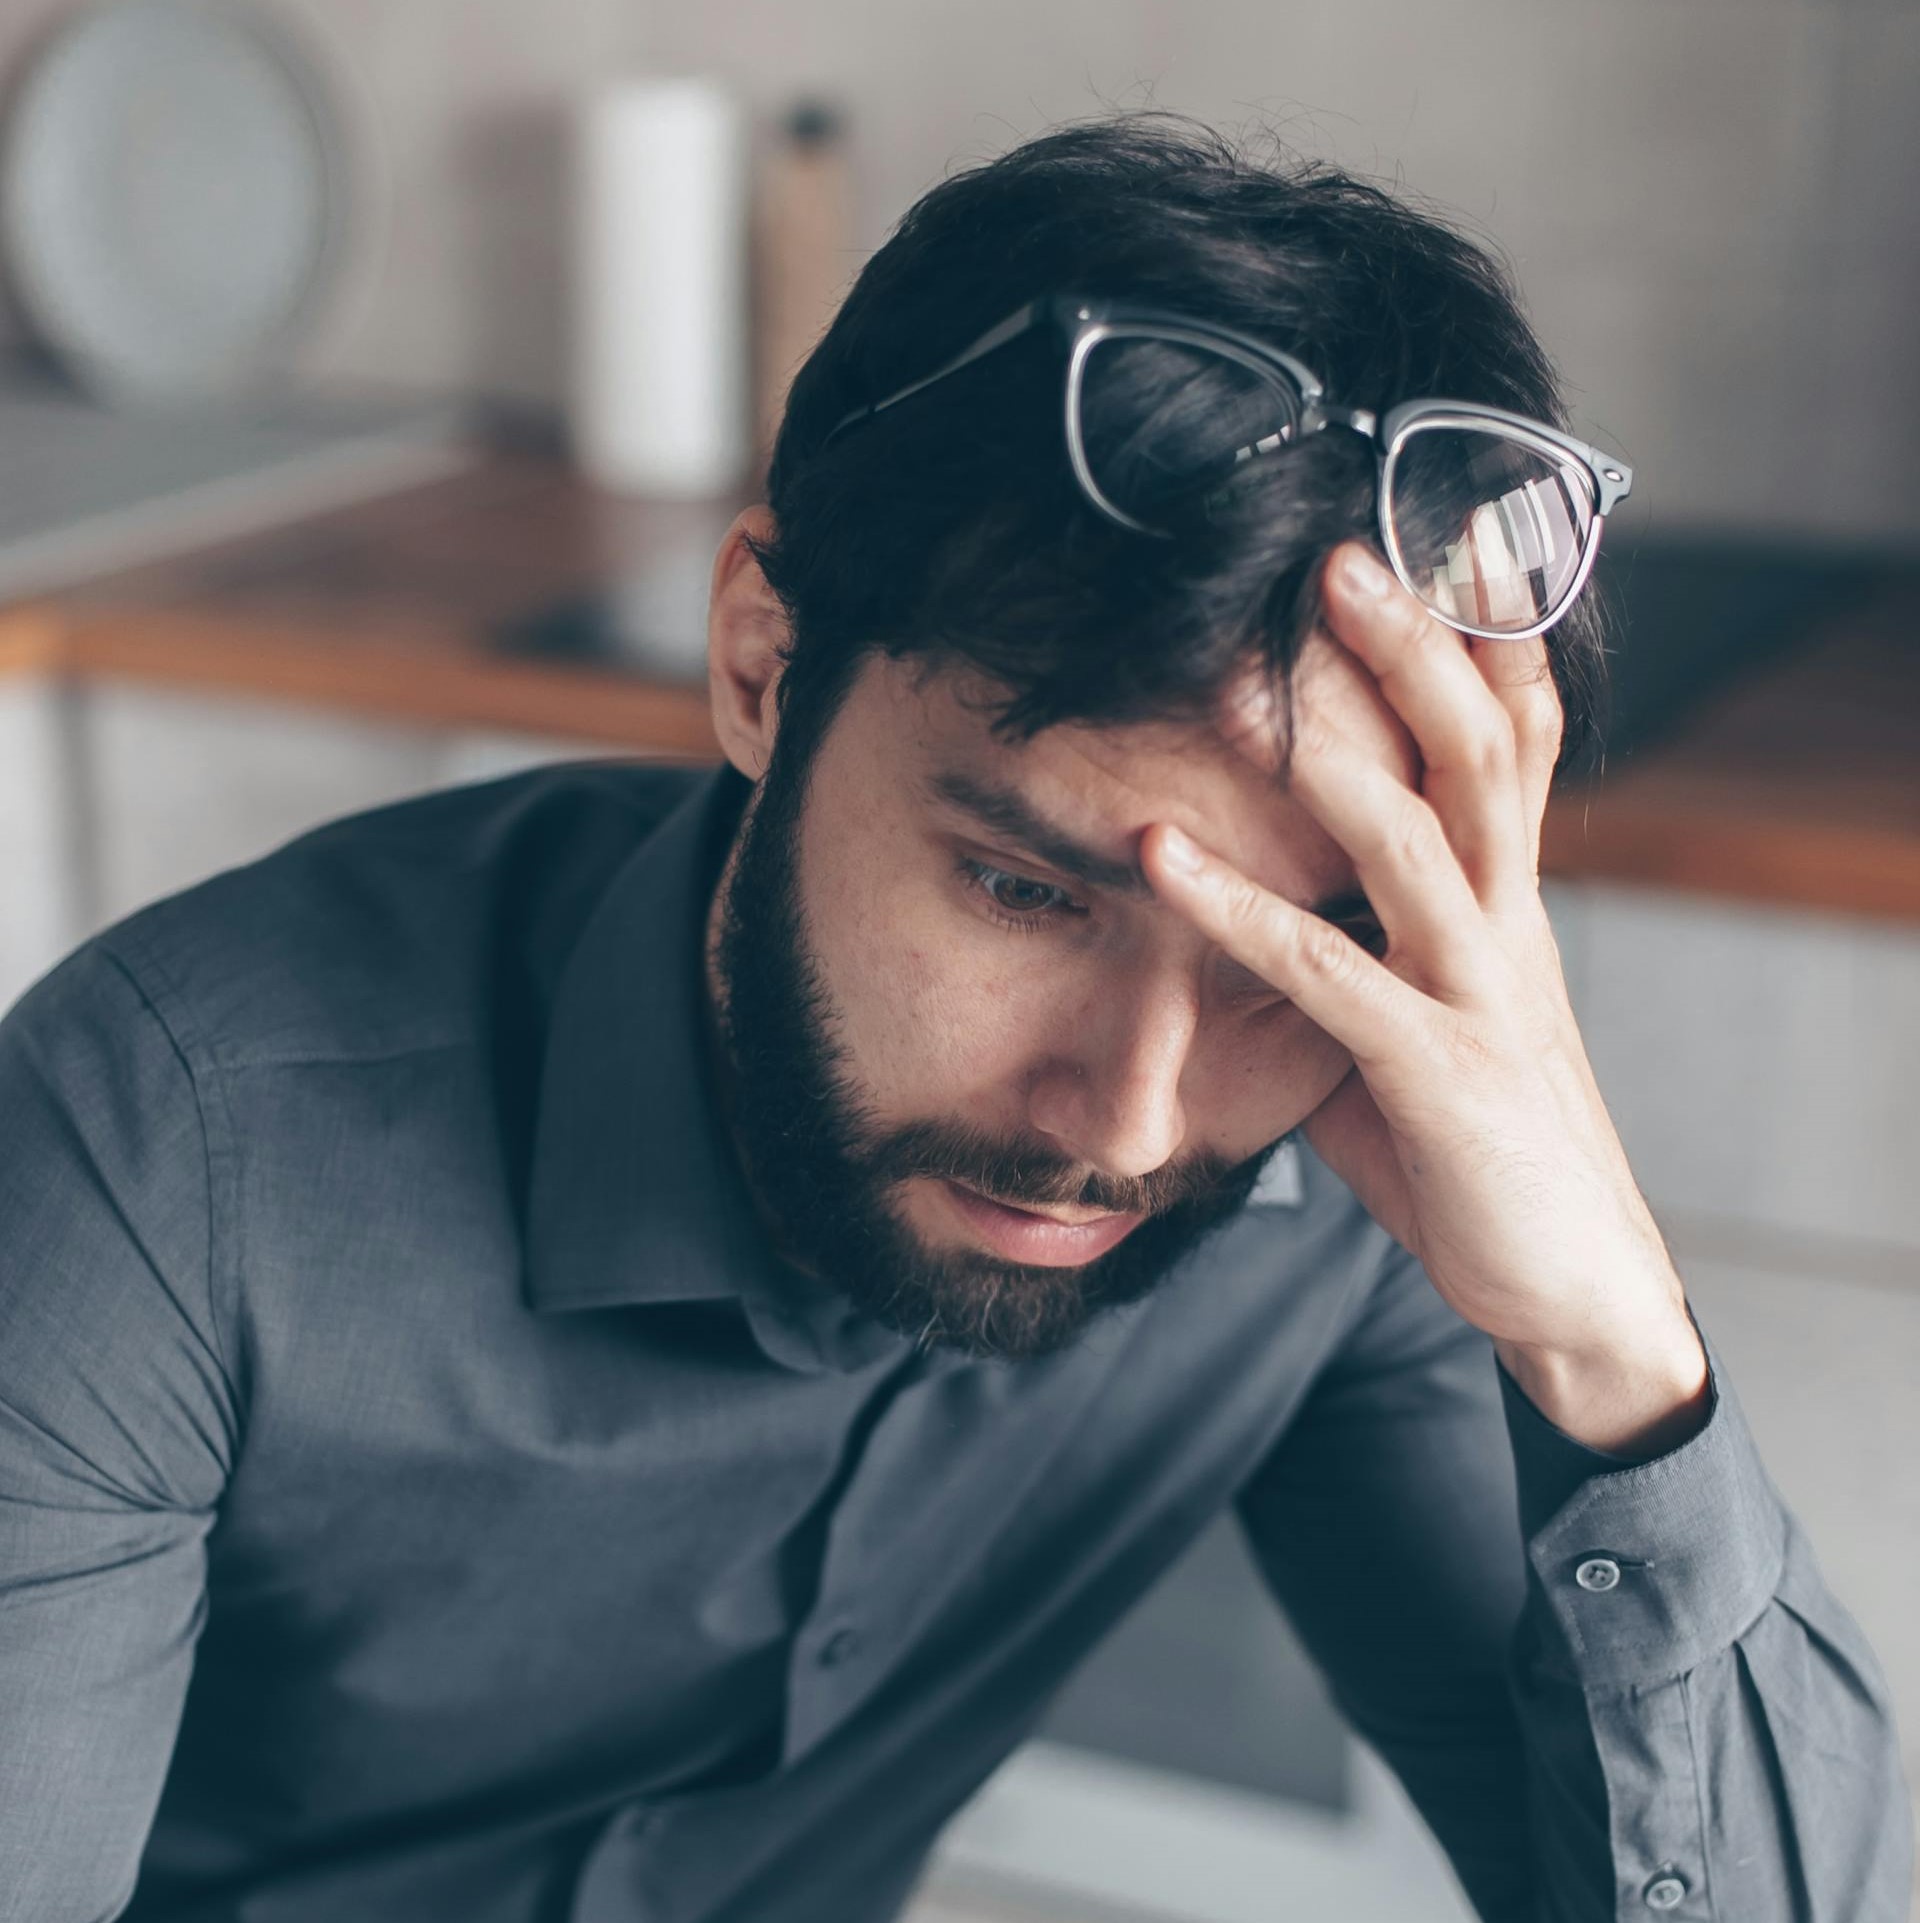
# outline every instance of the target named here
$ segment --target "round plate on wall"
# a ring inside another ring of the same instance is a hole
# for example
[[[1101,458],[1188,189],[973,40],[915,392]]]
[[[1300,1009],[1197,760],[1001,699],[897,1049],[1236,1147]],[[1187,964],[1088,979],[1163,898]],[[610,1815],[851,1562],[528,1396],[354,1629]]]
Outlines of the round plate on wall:
[[[17,91],[0,161],[0,230],[17,299],[36,331],[81,384],[104,399],[163,405],[243,392],[279,370],[345,247],[348,187],[338,120],[316,68],[276,26],[215,0],[113,0],[85,11],[45,44]]]

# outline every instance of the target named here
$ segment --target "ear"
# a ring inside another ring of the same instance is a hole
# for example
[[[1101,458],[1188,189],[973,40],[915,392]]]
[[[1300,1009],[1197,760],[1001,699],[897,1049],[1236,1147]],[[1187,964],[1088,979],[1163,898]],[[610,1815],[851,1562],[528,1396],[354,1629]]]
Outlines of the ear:
[[[715,558],[710,587],[708,650],[710,699],[715,730],[726,757],[742,775],[757,783],[769,763],[776,725],[775,694],[784,662],[781,654],[790,634],[785,613],[743,537],[771,540],[776,526],[770,509],[763,503],[746,508],[730,525]]]

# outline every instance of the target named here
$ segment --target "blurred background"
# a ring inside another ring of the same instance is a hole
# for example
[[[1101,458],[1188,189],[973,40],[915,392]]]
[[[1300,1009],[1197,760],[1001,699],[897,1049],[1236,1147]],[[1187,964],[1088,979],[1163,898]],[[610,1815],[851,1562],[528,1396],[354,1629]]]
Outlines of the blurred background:
[[[721,530],[754,491],[782,387],[869,252],[933,181],[1066,118],[1157,105],[1336,160],[1434,203],[1511,261],[1585,433],[1635,464],[1634,498],[1609,531],[1601,570],[1623,613],[1608,739],[1560,784],[1546,836],[1550,898],[1583,1028],[1618,1126],[1782,1488],[1891,1674],[1920,1783],[1920,997],[1920,245],[1920,10],[1908,0],[1342,0],[1017,0],[703,0],[245,0],[74,6],[7,0],[0,45],[0,1004],[94,927],[330,816],[432,786],[571,755],[711,755],[701,678],[707,574]],[[1353,1743],[1223,1525],[1075,1677],[1044,1728],[954,1824],[919,1900],[920,1923],[1033,1918],[1244,1923],[1318,1909],[1360,1922],[1467,1915],[1446,1868],[1371,1753]]]

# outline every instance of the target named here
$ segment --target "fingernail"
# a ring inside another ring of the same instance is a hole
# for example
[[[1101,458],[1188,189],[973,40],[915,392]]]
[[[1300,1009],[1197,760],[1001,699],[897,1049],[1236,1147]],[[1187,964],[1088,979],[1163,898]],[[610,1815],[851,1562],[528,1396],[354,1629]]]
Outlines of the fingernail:
[[[1170,869],[1189,874],[1200,872],[1202,864],[1200,849],[1183,832],[1169,824],[1164,831],[1160,845],[1162,862]]]
[[[1386,599],[1394,584],[1394,576],[1369,552],[1357,546],[1348,550],[1344,560],[1344,582],[1354,594],[1373,600]]]

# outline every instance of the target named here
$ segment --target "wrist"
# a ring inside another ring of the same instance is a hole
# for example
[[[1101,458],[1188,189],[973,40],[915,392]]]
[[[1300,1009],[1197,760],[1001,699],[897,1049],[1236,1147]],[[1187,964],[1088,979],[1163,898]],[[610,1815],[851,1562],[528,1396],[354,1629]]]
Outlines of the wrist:
[[[1588,1448],[1638,1461],[1648,1460],[1681,1445],[1704,1427],[1711,1406],[1707,1358],[1696,1329],[1682,1310],[1677,1326],[1573,1352],[1495,1341],[1497,1357],[1533,1406],[1554,1426]]]

